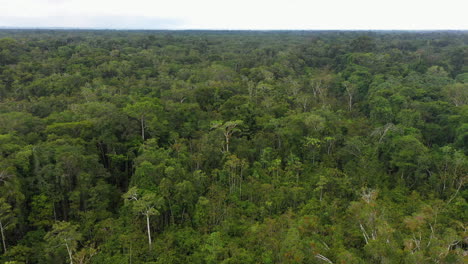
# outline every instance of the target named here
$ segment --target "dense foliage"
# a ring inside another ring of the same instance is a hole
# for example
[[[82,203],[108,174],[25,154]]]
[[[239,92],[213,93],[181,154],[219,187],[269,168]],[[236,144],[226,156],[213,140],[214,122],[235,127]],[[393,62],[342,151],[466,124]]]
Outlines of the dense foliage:
[[[102,31],[2,30],[0,34],[0,223],[1,235],[0,262],[13,263],[320,263],[464,263],[468,254],[468,191],[465,186],[468,173],[468,32],[324,32]]]

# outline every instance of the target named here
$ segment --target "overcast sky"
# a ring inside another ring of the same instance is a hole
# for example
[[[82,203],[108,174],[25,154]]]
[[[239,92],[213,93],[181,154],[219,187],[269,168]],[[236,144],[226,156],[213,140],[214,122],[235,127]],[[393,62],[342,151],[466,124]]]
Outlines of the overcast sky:
[[[38,28],[43,27],[88,28],[138,29],[303,29],[464,29],[468,29],[468,0],[299,0],[151,0],[0,0],[0,27],[29,27]]]

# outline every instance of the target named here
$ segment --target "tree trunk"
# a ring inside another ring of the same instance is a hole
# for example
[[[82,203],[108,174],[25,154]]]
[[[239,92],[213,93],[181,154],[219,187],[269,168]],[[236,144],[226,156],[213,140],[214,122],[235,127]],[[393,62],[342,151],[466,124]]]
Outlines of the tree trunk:
[[[142,116],[140,120],[141,124],[141,134],[143,142],[145,139],[145,133],[144,128],[145,130],[144,126],[145,128],[144,121],[144,117]]]
[[[349,111],[353,110],[352,109],[352,96],[353,95],[349,94],[349,103],[348,101]]]
[[[7,251],[5,237],[4,232],[3,225],[1,221],[0,222],[0,229],[2,240],[2,241],[4,252],[5,254]]]
[[[65,239],[65,243],[67,250],[70,260],[70,264],[73,264],[72,253],[69,247],[67,242],[66,241]]]
[[[229,136],[227,135],[225,136],[226,142],[226,152],[229,152]]]
[[[168,197],[168,202],[170,214],[170,222],[171,224],[175,224],[175,220],[173,212],[171,203]]]
[[[349,85],[345,85],[346,91],[348,95],[348,110],[350,111],[352,110],[353,98],[354,90],[355,92],[354,86],[352,86],[350,87],[351,84],[347,84]]]
[[[150,251],[151,249],[151,243],[152,245],[151,236],[150,225],[149,218],[149,214],[146,214],[147,226],[148,237],[149,247]]]

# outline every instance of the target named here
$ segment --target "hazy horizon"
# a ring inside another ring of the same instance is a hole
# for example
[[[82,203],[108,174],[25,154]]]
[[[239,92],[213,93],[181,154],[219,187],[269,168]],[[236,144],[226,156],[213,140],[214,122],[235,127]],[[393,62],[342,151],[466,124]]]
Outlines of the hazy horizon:
[[[347,32],[345,31],[354,32],[352,31],[359,32],[464,32],[468,31],[468,29],[231,29],[187,28],[176,29],[162,28],[150,28],[152,29],[144,28],[115,28],[93,27],[26,27],[20,27],[0,26],[0,30],[74,30],[81,31],[79,30],[88,31],[139,31],[197,31],[226,31],[255,32],[295,32],[293,31],[302,32],[315,32],[340,31]]]
[[[140,30],[464,30],[468,29],[468,21],[465,14],[467,4],[461,0],[431,1],[407,1],[403,0],[387,1],[358,0],[354,1],[332,0],[325,2],[300,0],[280,1],[268,1],[264,0],[252,1],[245,0],[231,1],[199,0],[195,1],[174,0],[170,2],[139,0],[129,1],[117,0],[103,0],[99,1],[85,0],[22,0],[12,1],[0,0],[0,28],[46,28]]]

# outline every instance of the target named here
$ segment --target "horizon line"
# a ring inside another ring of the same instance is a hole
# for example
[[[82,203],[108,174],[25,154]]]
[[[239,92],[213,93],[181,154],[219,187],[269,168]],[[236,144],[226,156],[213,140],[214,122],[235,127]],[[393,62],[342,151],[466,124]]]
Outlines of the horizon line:
[[[338,28],[320,29],[256,29],[247,29],[225,28],[218,28],[220,29],[212,28],[149,28],[128,28],[86,27],[22,27],[0,26],[0,30],[8,29],[13,30],[91,30],[100,31],[104,30],[125,31],[468,31],[468,29],[433,29],[429,28],[413,29],[367,29],[356,28],[354,29],[350,28],[336,29]]]

